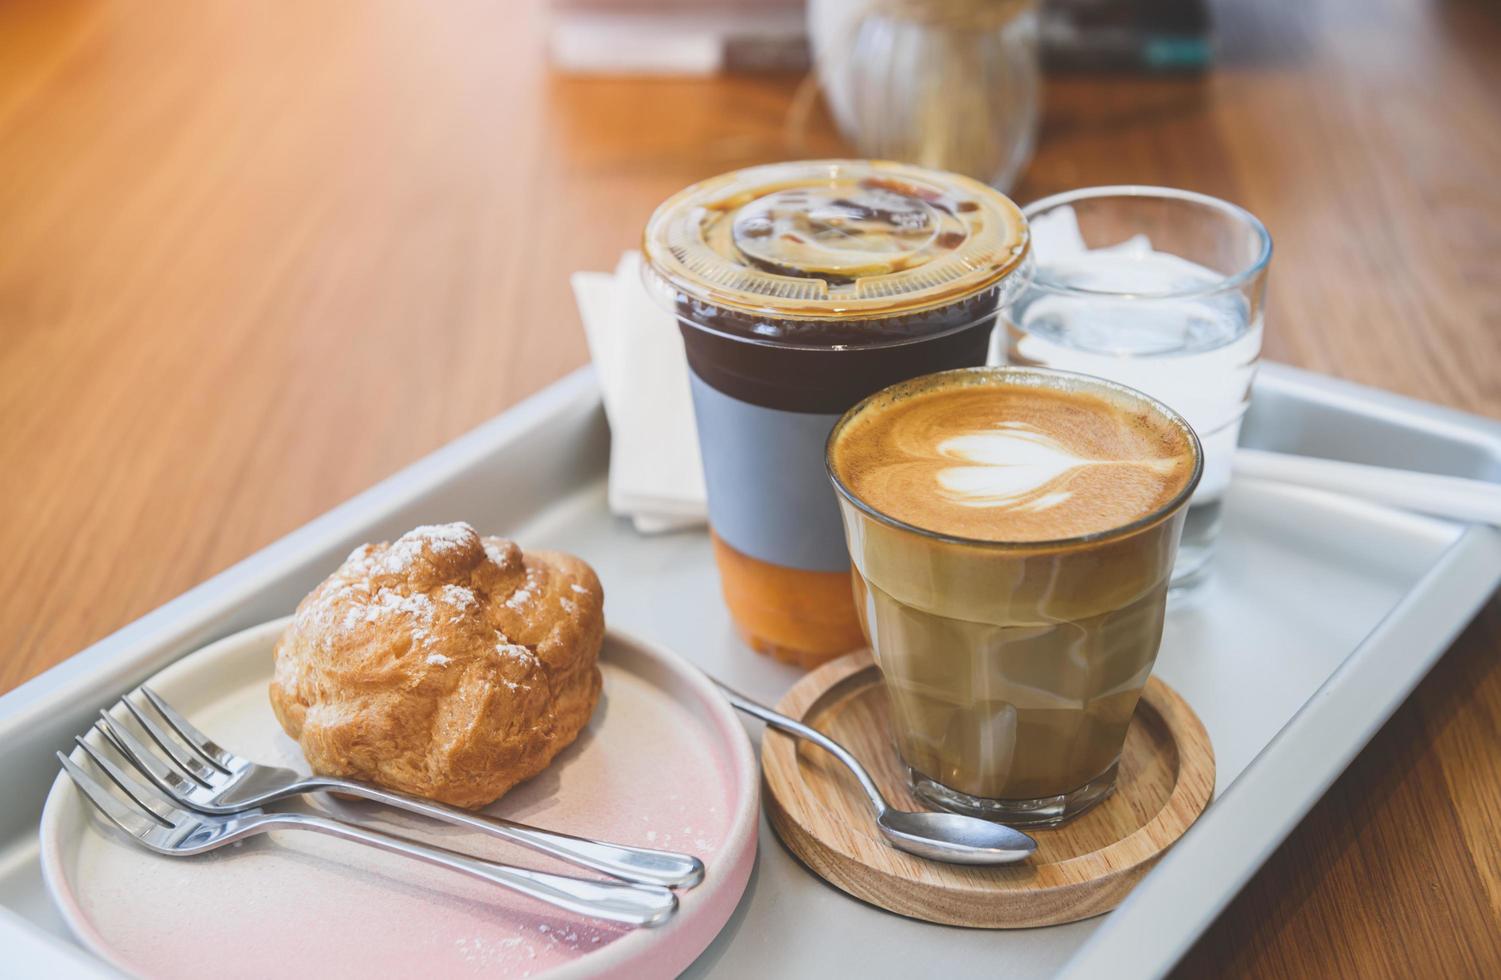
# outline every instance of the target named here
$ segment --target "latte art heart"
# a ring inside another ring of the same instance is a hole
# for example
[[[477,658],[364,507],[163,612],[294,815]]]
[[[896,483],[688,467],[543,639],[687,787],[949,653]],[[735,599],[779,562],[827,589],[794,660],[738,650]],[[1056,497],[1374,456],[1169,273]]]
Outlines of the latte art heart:
[[[866,408],[838,436],[830,454],[833,467],[846,488],[880,512],[906,524],[964,538],[1009,542],[1049,542],[1122,528],[1168,505],[1194,477],[1196,460],[1191,431],[1125,394],[995,380],[972,385],[938,376],[931,382],[915,381]]]
[[[1094,459],[1075,455],[1048,434],[1025,422],[1001,422],[989,430],[971,432],[945,439],[937,445],[939,455],[969,464],[945,467],[934,474],[942,495],[960,506],[1011,508],[1038,512],[1066,503],[1074,494],[1063,487],[1044,494],[1045,489],[1081,468],[1104,466],[1138,466],[1165,473],[1176,465],[1173,460],[1149,459]]]

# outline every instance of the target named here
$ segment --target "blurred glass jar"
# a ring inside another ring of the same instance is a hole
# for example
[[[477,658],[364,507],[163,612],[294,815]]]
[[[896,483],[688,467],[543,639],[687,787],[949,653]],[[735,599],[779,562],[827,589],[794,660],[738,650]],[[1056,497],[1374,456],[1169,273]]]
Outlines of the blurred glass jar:
[[[902,161],[965,174],[1006,191],[1031,157],[1039,120],[1040,85],[1038,19],[1035,0],[809,0],[809,31],[820,84],[839,129],[862,155]]]

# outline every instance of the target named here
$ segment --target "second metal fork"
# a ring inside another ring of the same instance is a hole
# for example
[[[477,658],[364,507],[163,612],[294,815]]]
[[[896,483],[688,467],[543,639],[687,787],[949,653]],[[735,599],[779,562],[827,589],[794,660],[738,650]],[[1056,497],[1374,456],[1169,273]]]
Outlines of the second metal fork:
[[[495,817],[470,812],[356,781],[324,776],[303,777],[292,769],[260,764],[228,751],[194,726],[151,689],[142,686],[139,690],[150,708],[138,707],[128,694],[118,702],[154,741],[159,752],[151,749],[108,711],[102,711],[98,730],[161,791],[180,804],[206,814],[231,815],[293,796],[317,792],[338,792],[385,804],[430,818],[476,830],[627,881],[687,889],[703,880],[704,863],[693,855],[613,844],[540,829]]]
[[[151,852],[177,857],[200,854],[251,836],[280,830],[306,830],[354,841],[458,871],[572,912],[635,926],[657,926],[669,920],[678,908],[675,894],[665,887],[575,878],[511,866],[428,845],[317,815],[249,810],[227,816],[200,814],[174,805],[127,774],[81,737],[75,740],[86,755],[123,792],[128,800],[119,798],[62,752],[56,754],[67,774],[87,799],[115,826]]]

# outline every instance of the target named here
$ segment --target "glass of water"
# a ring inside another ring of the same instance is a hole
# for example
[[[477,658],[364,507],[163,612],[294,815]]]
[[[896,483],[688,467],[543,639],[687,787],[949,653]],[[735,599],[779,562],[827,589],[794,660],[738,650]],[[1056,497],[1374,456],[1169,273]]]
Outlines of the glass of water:
[[[1264,296],[1272,240],[1261,222],[1242,208],[1206,195],[1167,188],[1117,186],[1084,189],[1051,196],[1023,208],[1030,223],[1036,264],[1033,282],[1006,311],[1005,358],[1013,364],[1067,369],[1118,381],[1157,398],[1183,415],[1198,432],[1204,451],[1203,476],[1188,513],[1173,579],[1174,589],[1192,585],[1204,576],[1218,531],[1234,453],[1262,346]]]

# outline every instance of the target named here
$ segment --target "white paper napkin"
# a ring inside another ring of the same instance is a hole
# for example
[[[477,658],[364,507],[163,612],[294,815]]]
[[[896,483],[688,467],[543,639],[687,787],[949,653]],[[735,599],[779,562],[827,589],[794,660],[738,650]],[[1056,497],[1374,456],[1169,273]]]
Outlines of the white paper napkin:
[[[646,535],[701,525],[706,516],[705,491],[682,339],[672,315],[657,304],[641,281],[641,256],[637,251],[624,253],[614,273],[578,272],[571,281],[602,392],[612,436],[608,498],[611,512],[631,518],[637,530]]]
[[[1030,220],[1029,231],[1032,240],[1034,254],[1046,254],[1050,256],[1063,256],[1081,254],[1089,250],[1080,229],[1076,213],[1072,207],[1064,206],[1048,212]],[[1139,233],[1115,245],[1093,250],[1097,252],[1118,253],[1135,257],[1151,253],[1153,249],[1149,236]]]

